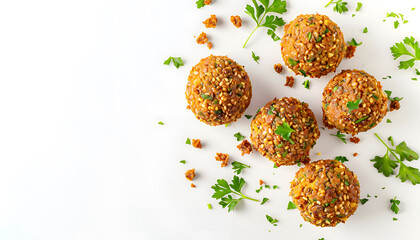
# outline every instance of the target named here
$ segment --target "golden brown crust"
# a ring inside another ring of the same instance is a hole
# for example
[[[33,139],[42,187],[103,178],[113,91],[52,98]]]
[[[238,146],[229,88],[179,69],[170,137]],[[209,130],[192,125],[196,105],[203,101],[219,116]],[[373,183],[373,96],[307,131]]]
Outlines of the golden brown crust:
[[[302,218],[316,226],[327,227],[333,227],[340,223],[344,223],[356,210],[358,206],[360,191],[359,182],[356,175],[352,172],[343,164],[335,160],[320,160],[309,164],[303,167],[296,173],[295,177],[291,183],[291,188],[290,195],[301,214]]]
[[[322,104],[324,125],[328,128],[335,128],[344,133],[355,134],[369,130],[378,124],[387,113],[387,96],[383,91],[380,83],[372,76],[361,70],[344,70],[329,81],[324,90]],[[359,98],[362,101],[357,109],[350,111],[347,106],[349,102],[356,102]]]
[[[337,66],[339,65],[345,54],[345,44],[343,34],[338,26],[325,15],[315,14],[310,14],[306,15],[300,15],[284,27],[284,35],[281,42],[281,50],[283,59],[286,65],[298,75],[306,75],[310,77],[320,77],[336,70]]]
[[[240,118],[244,111],[249,106],[252,95],[252,89],[250,80],[244,68],[231,59],[225,56],[211,56],[204,58],[196,65],[192,69],[188,78],[186,93],[186,98],[188,103],[188,107],[200,121],[212,126],[225,124],[235,121]]]
[[[309,155],[310,150],[316,142],[320,135],[316,119],[313,113],[309,108],[307,103],[303,103],[293,97],[288,98],[276,99],[269,102],[259,110],[251,123],[251,134],[250,138],[253,145],[263,156],[276,163],[276,166],[297,164],[298,162],[306,163],[310,162]],[[291,133],[289,140],[285,140],[282,136],[275,133],[277,126],[283,126],[284,122],[288,123],[290,127],[295,131]]]

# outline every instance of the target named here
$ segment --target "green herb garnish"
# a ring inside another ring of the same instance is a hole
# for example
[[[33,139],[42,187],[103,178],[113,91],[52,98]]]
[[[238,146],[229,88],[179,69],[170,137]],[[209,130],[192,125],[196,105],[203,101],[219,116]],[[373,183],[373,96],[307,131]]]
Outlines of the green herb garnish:
[[[266,214],[266,218],[270,224],[271,223],[273,226],[277,226],[278,220],[277,219],[273,219],[271,216],[267,215]]]
[[[354,110],[358,109],[360,104],[362,103],[362,99],[358,99],[354,101],[349,101],[346,106],[347,106],[347,107],[349,110],[349,114]]]
[[[212,96],[202,93],[200,96],[201,96],[201,98],[205,100],[206,99],[212,100],[213,99]]]
[[[187,138],[186,143],[187,144],[191,145],[191,141],[190,138]]]
[[[244,136],[239,132],[238,132],[234,134],[234,137],[236,137],[237,141],[241,141],[246,137]]]
[[[368,28],[366,26],[363,30],[363,33],[367,33],[368,32]]]
[[[386,95],[387,93],[387,98],[392,101],[400,101],[404,98],[402,97],[391,97],[392,91],[386,90],[385,91]]]
[[[208,209],[212,209],[212,205],[210,203],[208,204],[207,205]]]
[[[295,204],[291,201],[288,202],[287,210],[296,209],[297,208]]]
[[[363,42],[357,43],[356,41],[353,37],[352,40],[347,42],[349,44],[353,46],[357,46],[356,47],[361,45],[362,43]]]
[[[357,12],[360,11],[361,8],[363,4],[361,2],[357,2],[357,6],[356,10]]]
[[[248,119],[251,119],[252,117],[252,115],[246,115],[244,116]]]
[[[368,116],[364,116],[366,117],[363,117],[355,121],[355,125],[356,124],[370,117]]]
[[[410,57],[410,59],[405,61],[400,61],[399,68],[400,69],[407,69],[413,67],[416,60],[420,60],[420,48],[417,41],[412,37],[405,37],[403,41],[404,42],[396,43],[390,49],[394,58],[394,60],[404,55]],[[406,45],[411,47],[414,51],[409,52],[409,49],[407,49]]]
[[[336,131],[338,132],[334,135],[335,134],[331,134],[329,135],[334,136],[338,138],[343,142],[346,144],[347,144],[345,137],[345,135],[341,133],[339,132],[341,131]]]
[[[289,63],[292,67],[296,65],[299,61],[296,61],[289,57],[288,59]]]
[[[181,66],[183,66],[183,62],[181,58],[182,57],[169,57],[168,59],[164,61],[164,65],[169,65],[172,61],[173,63],[173,64],[177,69]]]
[[[253,51],[252,52],[252,57],[256,63],[257,61],[258,65],[260,63],[258,62],[260,58],[258,55],[257,57]]]
[[[309,89],[310,85],[310,81],[309,80],[305,80],[302,85],[307,89]]]
[[[341,162],[342,163],[349,161],[345,156],[336,156],[335,159],[336,160]]]
[[[390,207],[392,211],[396,214],[398,214],[399,210],[399,209],[398,205],[400,204],[400,200],[397,200],[395,196],[394,199],[390,199],[391,207]]]
[[[185,164],[186,162],[186,160],[183,160],[179,161],[180,163]]]
[[[363,205],[368,201],[370,200],[366,198],[362,198],[364,199],[360,199],[361,204]]]
[[[235,171],[233,172],[239,175],[243,169],[248,168],[250,168],[250,166],[236,161],[234,161],[230,164],[232,165],[232,169]]]
[[[392,122],[389,118],[388,120],[387,118],[386,123],[392,123]]]
[[[336,1],[330,0],[330,2],[326,5],[324,6],[326,7],[330,6],[329,5],[334,3],[336,5],[333,7],[333,11],[340,13],[340,14],[349,10],[348,9],[346,6],[348,3],[341,0]]]
[[[275,131],[275,133],[282,136],[284,140],[289,140],[290,137],[292,132],[295,132],[295,130],[293,130],[287,122],[283,122],[283,124],[282,125],[278,125]]]
[[[261,205],[262,205],[268,201],[270,199],[266,198],[263,198],[262,203],[261,201]]]
[[[165,124],[161,121],[159,121],[158,123],[159,125],[163,125]]]

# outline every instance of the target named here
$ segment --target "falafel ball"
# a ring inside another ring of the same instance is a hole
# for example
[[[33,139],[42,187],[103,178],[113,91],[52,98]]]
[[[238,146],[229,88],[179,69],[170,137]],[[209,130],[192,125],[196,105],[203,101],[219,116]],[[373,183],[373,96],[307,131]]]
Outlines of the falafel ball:
[[[323,117],[324,125],[328,128],[336,128],[341,132],[351,134],[355,134],[369,130],[378,124],[383,119],[387,112],[387,97],[382,88],[381,84],[372,76],[361,70],[344,70],[329,81],[324,90],[322,103]]]
[[[306,163],[310,162],[309,155],[310,150],[315,144],[320,135],[316,118],[313,113],[309,108],[307,103],[301,102],[293,97],[285,98],[278,99],[276,98],[268,103],[258,111],[251,123],[251,133],[250,138],[254,147],[264,156],[275,163],[277,166],[297,164],[298,162]]]
[[[333,227],[340,223],[344,223],[356,210],[358,206],[360,191],[359,183],[356,175],[343,164],[335,160],[320,160],[311,163],[299,169],[291,183],[291,188],[290,195],[305,221],[307,221],[317,226],[326,227]]]
[[[226,56],[211,56],[201,59],[199,63],[193,67],[188,78],[186,93],[186,97],[188,104],[187,109],[191,109],[197,118],[201,121],[211,126],[226,124],[237,120],[244,113],[245,109],[249,106],[252,95],[252,88],[250,80],[247,73],[242,66]]]
[[[316,14],[309,14],[305,15],[300,15],[284,27],[284,35],[281,42],[281,49],[283,60],[288,67],[297,74],[300,75],[318,78],[331,72],[334,72],[346,53],[346,47],[342,31],[330,18],[324,15]]]

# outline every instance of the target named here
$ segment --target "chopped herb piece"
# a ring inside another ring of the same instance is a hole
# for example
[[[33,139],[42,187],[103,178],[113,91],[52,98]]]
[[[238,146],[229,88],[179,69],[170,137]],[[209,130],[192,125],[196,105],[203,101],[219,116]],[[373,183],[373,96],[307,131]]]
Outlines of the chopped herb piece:
[[[419,80],[416,78],[411,78],[411,80],[415,81]]]
[[[345,156],[336,156],[335,159],[336,160],[341,162],[342,163],[349,161]]]
[[[263,186],[259,186],[261,187],[257,189],[256,192],[259,193],[263,188]]]
[[[349,186],[348,185],[350,184],[346,181],[345,180],[345,185]]]
[[[180,163],[185,164],[186,162],[186,160],[183,160],[179,161]]]
[[[251,119],[252,117],[252,115],[246,115],[244,116],[248,119]]]
[[[295,204],[291,201],[288,202],[287,210],[296,209],[297,208]]]
[[[394,21],[394,29],[397,29],[399,25],[399,22],[398,21]]]
[[[196,5],[198,9],[204,7],[205,5],[204,0],[198,0],[196,3]]]
[[[227,123],[226,122],[225,127],[227,127],[231,124],[229,123]]]
[[[356,124],[370,117],[368,116],[364,116],[366,117],[363,117],[355,121],[355,125]]]
[[[271,189],[270,185],[265,184],[264,187],[268,189]]]
[[[191,144],[191,140],[188,138],[187,137],[186,144],[192,145]]]
[[[276,147],[280,148],[285,144],[281,143],[279,144],[277,144]]]
[[[292,67],[296,65],[298,62],[299,61],[296,61],[289,57],[288,60],[290,64]]]
[[[257,29],[261,27],[265,27],[273,31],[267,31],[267,33],[275,42],[278,37],[272,37],[277,28],[283,26],[285,23],[283,19],[277,16],[273,15],[266,15],[269,13],[275,13],[282,14],[287,11],[286,6],[286,0],[276,0],[269,6],[269,0],[258,0],[263,4],[261,5],[258,4],[257,1],[253,0],[254,7],[248,4],[246,5],[245,9],[245,13],[253,19],[257,25],[256,26],[247,39],[242,47],[244,48],[253,34]]]
[[[172,61],[173,63],[173,64],[177,69],[181,66],[183,66],[183,62],[181,58],[182,57],[169,57],[168,59],[164,61],[164,65],[169,65]]]
[[[307,89],[309,89],[310,85],[310,81],[309,80],[305,80],[302,85]]]
[[[357,46],[356,47],[361,45],[362,43],[363,42],[357,43],[356,41],[353,37],[352,40],[347,42],[349,44],[353,46]]]
[[[341,0],[336,1],[330,0],[330,2],[324,7],[328,7],[330,4],[335,3],[335,6],[333,7],[333,11],[340,13],[340,14],[349,10],[348,9],[346,6],[348,3]]]
[[[252,58],[253,58],[255,62],[260,63],[258,62],[260,58],[260,57],[255,55],[255,54],[252,50]]]
[[[405,37],[403,41],[404,42],[396,43],[390,49],[394,58],[394,60],[400,57],[405,55],[411,57],[411,59],[404,61],[400,61],[399,68],[400,69],[407,69],[413,67],[416,60],[420,60],[420,48],[417,41],[412,37]],[[414,51],[414,53],[410,52],[407,48],[406,45],[411,47]]]
[[[391,136],[389,136],[387,140],[390,141],[392,146],[394,146],[394,144],[393,137]]]
[[[210,203],[208,204],[207,205],[208,209],[212,209],[212,205]]]
[[[349,114],[354,110],[358,109],[360,104],[362,103],[362,99],[358,99],[354,101],[348,101],[347,105],[346,105],[349,110]]]
[[[302,224],[300,224],[299,227],[302,227]]]
[[[232,165],[232,169],[235,171],[233,172],[239,175],[243,169],[248,168],[250,168],[250,166],[236,161],[234,161],[230,164]]]
[[[248,197],[241,192],[242,189],[245,184],[245,180],[235,175],[232,180],[232,184],[228,184],[227,180],[222,179],[218,179],[216,184],[211,187],[214,191],[213,197],[211,198],[220,199],[219,203],[223,208],[228,207],[228,212],[233,211],[238,202],[243,199],[246,199],[254,201],[259,202],[259,200]],[[239,196],[240,198],[235,199],[231,196],[235,194]]]
[[[307,37],[309,41],[310,41],[312,37],[312,33],[310,32],[308,32]]]
[[[373,93],[372,97],[377,100],[379,98],[374,94]]]
[[[273,189],[278,189],[280,188],[276,185],[273,185]]]
[[[239,132],[237,133],[236,134],[235,132],[234,137],[236,137],[237,141],[241,141],[246,137],[244,136]]]
[[[357,6],[356,11],[360,11],[361,8],[363,4],[361,2],[357,2]]]
[[[346,144],[347,144],[346,140],[345,135],[341,133],[338,131],[337,132],[335,135],[333,134],[329,134],[332,136],[334,136],[340,139],[340,140]]]
[[[416,75],[420,75],[420,71],[416,68],[415,67]]]
[[[398,219],[394,217],[393,216],[393,221],[397,221]]]
[[[282,136],[284,140],[289,140],[290,137],[292,132],[295,132],[295,130],[293,130],[287,122],[283,122],[283,124],[282,125],[278,125],[275,131],[275,133]]]
[[[261,205],[262,205],[268,201],[270,199],[266,198],[263,198],[262,203],[261,201]]]
[[[299,69],[300,73],[305,77],[307,77],[307,75],[305,71],[301,69]]]
[[[268,29],[267,31],[267,35],[268,35],[274,40],[272,41],[277,41],[281,39],[280,37],[276,35],[274,31],[272,29]]]
[[[207,99],[212,100],[213,98],[209,95],[203,93],[200,95],[202,99]]]
[[[392,123],[392,122],[389,118],[388,120],[387,118],[386,123]]]
[[[368,28],[366,26],[363,30],[363,33],[368,33]]]
[[[394,199],[390,199],[391,206],[391,210],[396,214],[398,214],[399,210],[399,209],[398,205],[400,204],[400,200],[397,200],[395,196]]]
[[[385,89],[385,93],[386,93],[389,100],[394,101],[400,101],[404,98],[403,97],[399,98],[401,97],[391,97],[392,91],[386,90]]]
[[[273,219],[271,216],[267,215],[266,214],[266,218],[270,224],[271,223],[273,226],[277,226],[278,220],[277,219]]]
[[[333,89],[333,91],[336,91],[338,88],[338,86],[335,86]]]
[[[333,198],[331,202],[331,204],[334,204],[337,200],[337,198]]]
[[[163,125],[165,124],[161,121],[159,121],[158,123],[159,125]]]

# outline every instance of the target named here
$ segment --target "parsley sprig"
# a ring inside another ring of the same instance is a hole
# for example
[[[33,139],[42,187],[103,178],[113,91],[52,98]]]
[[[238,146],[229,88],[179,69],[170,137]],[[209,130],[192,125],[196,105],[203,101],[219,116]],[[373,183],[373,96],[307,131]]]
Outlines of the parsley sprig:
[[[405,182],[408,178],[413,185],[420,184],[420,171],[416,168],[408,166],[403,163],[404,160],[411,161],[419,159],[419,155],[414,151],[408,147],[404,141],[397,145],[395,149],[391,148],[375,133],[375,136],[386,146],[387,150],[386,154],[383,157],[377,156],[369,161],[375,162],[374,166],[378,171],[380,173],[387,177],[394,174],[394,170],[399,166],[399,171],[396,177],[400,178],[401,182]],[[390,157],[394,156],[395,160]],[[392,140],[391,136],[388,140]]]
[[[182,60],[181,57],[169,57],[168,59],[164,61],[164,65],[169,65],[172,61],[173,63],[173,65],[178,69],[179,67],[184,65]]]
[[[285,23],[283,19],[279,17],[272,15],[266,15],[269,13],[275,13],[282,14],[287,11],[286,6],[286,1],[282,0],[274,0],[270,6],[270,0],[257,0],[263,5],[259,5],[256,0],[252,0],[254,7],[248,4],[247,3],[245,13],[251,17],[257,24],[255,28],[251,33],[244,44],[243,47],[244,49],[250,38],[258,28],[263,27],[268,28],[267,34],[275,41],[281,39],[275,34],[276,28],[284,25]]]
[[[228,184],[228,182],[224,179],[218,179],[216,184],[211,187],[214,191],[212,198],[219,199],[221,199],[219,203],[223,208],[228,207],[228,212],[233,211],[238,202],[243,199],[246,199],[258,202],[261,200],[259,200],[248,197],[241,192],[242,189],[245,184],[245,180],[235,175],[232,180],[232,184]],[[241,198],[233,198],[232,195],[237,195]]]
[[[390,207],[392,211],[396,214],[398,214],[399,210],[399,209],[398,205],[400,204],[400,200],[397,200],[395,196],[394,199],[390,199],[391,207]]]
[[[395,43],[390,49],[395,60],[400,57],[405,55],[406,56],[410,57],[410,59],[405,61],[400,61],[400,63],[398,67],[400,69],[407,69],[413,67],[416,60],[420,60],[420,48],[417,41],[411,35],[410,39],[409,37],[405,37],[403,41],[404,42]],[[410,47],[414,50],[414,53],[408,49],[407,49],[406,45]]]
[[[289,141],[290,137],[292,132],[295,132],[295,130],[291,128],[289,124],[287,122],[283,122],[283,124],[282,125],[278,125],[275,131],[275,133],[282,136],[284,140]]]
[[[347,144],[346,139],[344,134],[343,134],[339,131],[338,130],[336,134],[331,134],[329,135],[334,136],[338,138],[343,142],[346,144]]]
[[[347,105],[346,105],[349,110],[349,114],[354,110],[358,109],[360,104],[362,103],[362,99],[358,99],[354,101],[348,101]]]
[[[232,169],[233,169],[235,173],[239,175],[242,171],[242,170],[246,168],[250,168],[250,166],[236,161],[234,161],[230,164],[232,165]]]
[[[330,0],[328,4],[324,7],[328,7],[331,4],[335,4],[334,8],[333,6],[333,11],[340,13],[340,14],[349,10],[348,9],[346,6],[348,3],[341,0],[336,1]]]
[[[273,226],[277,226],[278,222],[279,222],[278,219],[272,218],[271,216],[267,215],[266,216],[267,221],[273,225]]]

